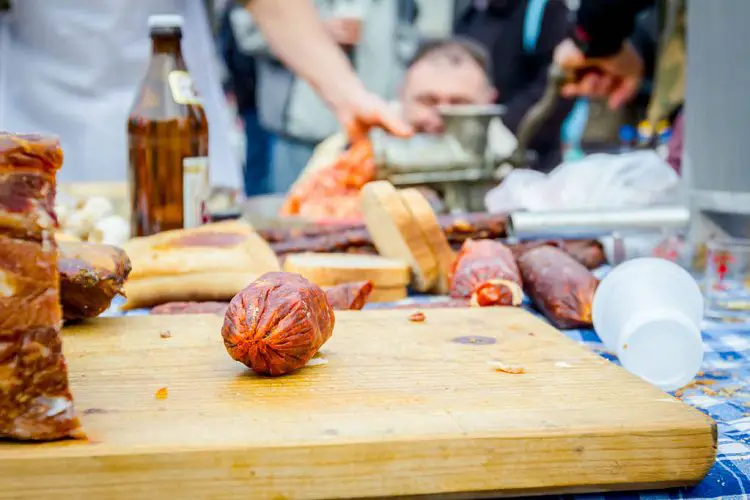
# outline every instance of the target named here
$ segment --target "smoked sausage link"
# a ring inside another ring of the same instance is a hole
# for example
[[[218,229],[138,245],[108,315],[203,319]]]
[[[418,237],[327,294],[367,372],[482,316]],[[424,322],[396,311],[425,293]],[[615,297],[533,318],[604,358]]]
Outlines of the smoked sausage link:
[[[467,240],[459,252],[453,265],[450,281],[450,296],[456,298],[472,298],[472,304],[480,306],[499,305],[520,305],[522,301],[522,279],[512,251],[502,243],[490,240]]]
[[[326,295],[330,304],[334,310],[361,310],[366,304],[369,297],[373,290],[373,284],[369,281],[360,281],[362,282],[345,283],[325,288]]]
[[[564,251],[556,247],[544,245],[527,251],[519,257],[518,262],[526,292],[537,309],[541,311],[553,325],[559,328],[573,328],[590,327],[592,323],[592,307],[594,295],[598,282],[595,276],[584,266]]]
[[[324,291],[301,276],[293,273],[271,272],[263,275],[235,296],[230,303],[226,313],[222,333],[226,349],[232,358],[244,364],[259,374],[273,376],[283,375],[303,367],[332,335],[335,321],[334,313]]]

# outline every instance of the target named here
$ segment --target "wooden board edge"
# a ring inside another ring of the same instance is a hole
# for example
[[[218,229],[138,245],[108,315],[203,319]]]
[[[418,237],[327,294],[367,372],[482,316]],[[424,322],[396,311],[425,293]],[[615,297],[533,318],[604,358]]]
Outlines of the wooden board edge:
[[[633,432],[619,436],[560,436],[538,441],[533,448],[525,438],[495,438],[423,440],[369,444],[367,450],[343,444],[247,448],[239,447],[216,450],[176,450],[150,453],[143,451],[136,455],[98,454],[77,457],[0,460],[0,476],[5,478],[4,492],[15,498],[33,498],[63,490],[71,497],[96,498],[203,498],[237,498],[242,492],[253,491],[253,498],[368,498],[389,496],[418,498],[429,493],[451,496],[473,491],[501,496],[567,492],[594,492],[693,485],[703,479],[716,459],[710,428],[705,428],[668,435],[661,432]],[[581,462],[571,459],[586,453],[601,454],[599,465],[591,457]],[[512,477],[507,476],[508,467],[519,472]],[[662,464],[657,470],[653,466],[654,460]],[[179,480],[175,480],[175,471],[181,471]],[[610,456],[613,450],[618,451],[617,457]],[[432,467],[424,463],[434,459]]]

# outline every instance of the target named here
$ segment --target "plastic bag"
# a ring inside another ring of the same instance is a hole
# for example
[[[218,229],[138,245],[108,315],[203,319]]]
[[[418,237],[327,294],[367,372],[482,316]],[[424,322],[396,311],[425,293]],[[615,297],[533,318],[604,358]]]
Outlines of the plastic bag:
[[[490,213],[506,213],[523,209],[536,211],[639,207],[678,202],[680,178],[670,166],[653,151],[638,151],[618,155],[602,154],[591,155],[581,160],[565,162],[548,174],[522,169],[512,171],[501,184],[486,194],[485,204]]]

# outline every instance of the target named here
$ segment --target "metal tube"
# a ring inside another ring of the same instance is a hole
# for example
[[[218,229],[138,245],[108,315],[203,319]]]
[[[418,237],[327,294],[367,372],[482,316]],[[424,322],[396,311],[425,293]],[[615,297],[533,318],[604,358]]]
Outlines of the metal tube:
[[[597,238],[615,233],[623,234],[670,229],[685,229],[688,225],[691,212],[684,206],[665,206],[639,209],[624,209],[542,212],[517,212],[510,215],[507,229],[509,237],[520,239],[588,238]]]

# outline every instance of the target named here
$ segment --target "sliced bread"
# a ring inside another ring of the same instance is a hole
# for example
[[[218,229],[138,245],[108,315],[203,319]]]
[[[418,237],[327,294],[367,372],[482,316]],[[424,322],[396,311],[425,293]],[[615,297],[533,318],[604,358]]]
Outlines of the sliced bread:
[[[368,299],[368,303],[378,303],[397,302],[407,298],[408,292],[406,287],[380,288],[374,287]]]
[[[410,278],[409,266],[404,261],[380,256],[342,253],[302,253],[288,255],[284,263],[284,270],[299,274],[319,286],[332,286],[340,284],[367,280],[372,281],[374,288],[402,288],[408,285]]]
[[[428,200],[417,190],[417,189],[410,188],[399,191],[403,202],[412,215],[416,224],[420,229],[432,252],[437,262],[438,268],[438,277],[432,292],[443,295],[448,293],[448,280],[451,268],[455,258],[455,254],[448,241]]]
[[[425,238],[399,193],[388,181],[375,181],[365,185],[361,191],[362,214],[368,230],[379,253],[383,256],[407,262],[413,273],[412,287],[419,292],[427,292],[435,286],[439,275],[437,260]]]

